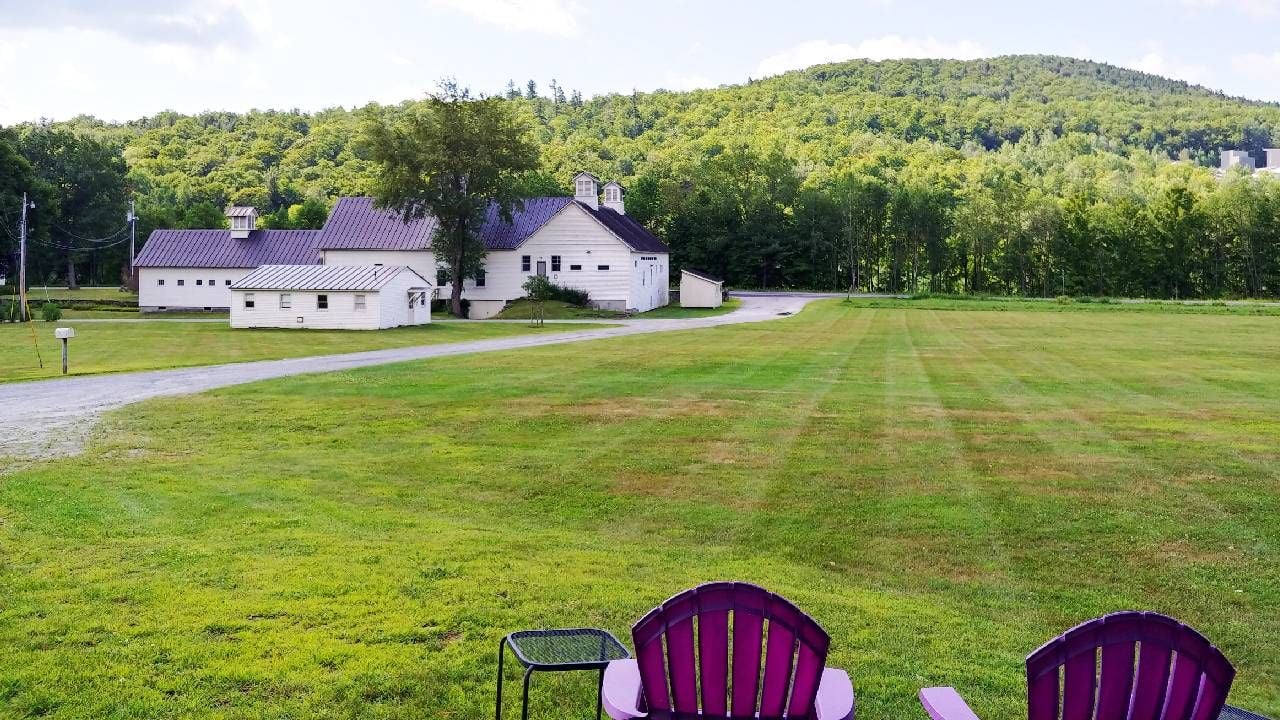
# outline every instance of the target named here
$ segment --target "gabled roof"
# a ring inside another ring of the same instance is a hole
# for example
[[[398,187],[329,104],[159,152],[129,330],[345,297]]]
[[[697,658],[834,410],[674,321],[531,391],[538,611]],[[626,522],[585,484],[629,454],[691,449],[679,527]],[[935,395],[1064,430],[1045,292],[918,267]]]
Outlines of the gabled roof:
[[[686,273],[701,279],[714,283],[723,284],[724,280],[703,271],[690,268],[683,268],[681,273]]]
[[[490,205],[480,234],[487,250],[510,250],[518,247],[564,208],[574,202],[570,197],[541,197],[523,200],[523,209],[513,210],[511,223],[504,222],[501,218],[496,205]]]
[[[602,206],[594,209],[589,206],[579,202],[579,206],[594,217],[626,244],[636,252],[669,253],[669,247],[638,222],[631,217]]]
[[[228,206],[224,212],[225,216],[230,217],[249,217],[257,214],[255,207],[243,206]]]
[[[233,290],[320,290],[343,291],[376,291],[386,286],[391,280],[404,273],[412,274],[423,287],[430,287],[429,282],[407,266],[353,265],[263,265],[231,285]]]
[[[405,223],[396,211],[376,208],[372,197],[341,197],[331,212],[322,230],[316,245],[318,249],[369,249],[392,250],[429,250],[436,225],[435,218],[430,217]]]
[[[315,264],[320,260],[313,244],[322,231],[310,230],[254,230],[244,239],[233,239],[229,230],[162,230],[153,231],[135,261],[137,267],[252,268],[269,264]]]

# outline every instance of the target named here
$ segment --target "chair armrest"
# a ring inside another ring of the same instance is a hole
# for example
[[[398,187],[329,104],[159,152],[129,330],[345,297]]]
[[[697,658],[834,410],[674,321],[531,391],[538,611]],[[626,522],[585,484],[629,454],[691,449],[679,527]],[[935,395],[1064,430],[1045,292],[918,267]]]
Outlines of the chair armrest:
[[[919,691],[919,698],[925,710],[933,720],[978,720],[977,716],[969,707],[953,687],[935,687],[933,688],[924,688]]]
[[[815,700],[815,715],[818,720],[852,720],[855,712],[855,698],[852,683],[847,673],[841,669],[825,668],[822,674]]]
[[[633,659],[611,661],[605,669],[602,687],[602,701],[605,712],[614,720],[627,720],[644,717],[648,714],[640,709],[642,693],[642,683],[637,661]]]

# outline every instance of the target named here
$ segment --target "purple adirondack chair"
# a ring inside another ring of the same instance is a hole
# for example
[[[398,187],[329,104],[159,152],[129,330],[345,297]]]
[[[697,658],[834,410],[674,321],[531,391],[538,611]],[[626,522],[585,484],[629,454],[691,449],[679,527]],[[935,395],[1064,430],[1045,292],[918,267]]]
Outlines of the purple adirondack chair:
[[[1119,612],[1083,623],[1037,649],[1026,659],[1029,720],[1216,720],[1222,710],[1236,671],[1221,652],[1197,631],[1169,617],[1151,612]],[[978,720],[974,713],[952,687],[922,688],[919,699],[933,720]]]
[[[647,717],[653,720],[679,720],[701,718],[758,718],[762,720],[851,720],[854,716],[854,691],[847,672],[824,667],[830,636],[811,618],[787,600],[752,584],[732,582],[707,583],[674,596],[638,621],[632,631],[636,659],[615,661],[606,668],[603,684],[603,704],[612,720]]]

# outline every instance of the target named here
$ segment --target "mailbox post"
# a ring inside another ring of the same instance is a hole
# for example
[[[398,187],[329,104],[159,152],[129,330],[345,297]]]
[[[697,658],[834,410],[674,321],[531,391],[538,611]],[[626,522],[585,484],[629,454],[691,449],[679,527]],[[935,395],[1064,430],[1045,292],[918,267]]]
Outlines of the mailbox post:
[[[75,332],[73,328],[57,328],[55,331],[55,337],[61,341],[62,349],[62,374],[66,375],[68,372],[68,341],[75,336]]]

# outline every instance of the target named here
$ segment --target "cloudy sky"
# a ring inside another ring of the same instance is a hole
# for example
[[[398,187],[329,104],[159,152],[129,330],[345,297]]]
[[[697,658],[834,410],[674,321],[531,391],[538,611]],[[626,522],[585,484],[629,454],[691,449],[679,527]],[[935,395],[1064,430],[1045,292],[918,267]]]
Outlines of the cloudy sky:
[[[184,111],[351,106],[419,97],[447,75],[480,92],[501,92],[508,79],[536,79],[543,88],[552,78],[587,95],[616,91],[712,87],[822,62],[851,58],[938,57],[969,58],[1014,53],[1061,54],[1104,61],[1203,84],[1239,96],[1280,101],[1280,0],[1000,0],[959,3],[940,0],[379,0],[41,0],[0,0],[0,125],[44,117],[63,119],[83,112],[119,121],[170,109]]]

